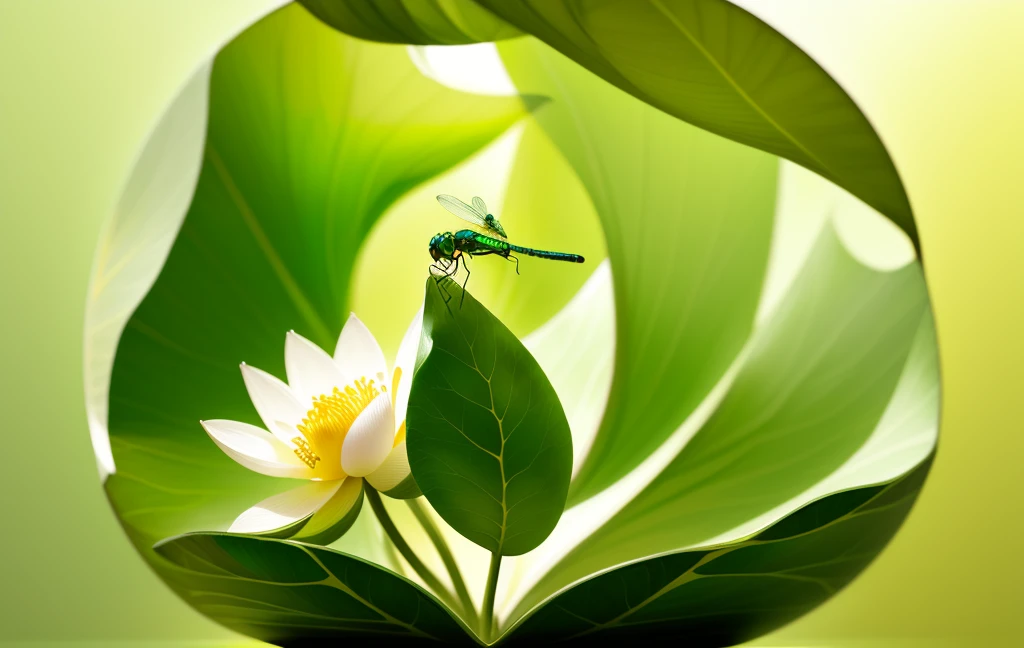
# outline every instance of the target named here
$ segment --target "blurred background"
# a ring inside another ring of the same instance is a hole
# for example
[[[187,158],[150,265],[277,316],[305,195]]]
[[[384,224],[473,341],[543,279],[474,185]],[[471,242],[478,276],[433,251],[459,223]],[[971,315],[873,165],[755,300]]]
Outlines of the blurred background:
[[[900,171],[917,215],[927,276],[936,313],[943,374],[942,428],[937,463],[916,508],[888,550],[854,584],[809,616],[757,642],[759,646],[1022,645],[1018,616],[1024,601],[1024,555],[1018,550],[1024,526],[1024,493],[1019,467],[1024,459],[1024,159],[1024,3],[1011,0],[830,0],[747,0],[740,2],[805,49],[843,85],[872,120]],[[274,0],[0,0],[0,408],[4,425],[0,479],[0,643],[42,642],[57,645],[249,645],[184,606],[147,568],[124,537],[102,494],[89,439],[82,393],[82,328],[89,270],[100,228],[113,209],[139,148],[164,109],[196,67],[251,22],[282,3]]]

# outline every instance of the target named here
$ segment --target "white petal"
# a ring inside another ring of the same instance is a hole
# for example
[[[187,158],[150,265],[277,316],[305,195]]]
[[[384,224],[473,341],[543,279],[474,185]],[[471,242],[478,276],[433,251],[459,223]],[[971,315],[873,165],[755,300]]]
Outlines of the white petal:
[[[264,500],[244,512],[233,522],[227,531],[237,533],[265,533],[281,529],[297,522],[313,514],[331,498],[343,483],[339,480],[325,482],[311,482]]]
[[[204,429],[217,445],[234,460],[249,469],[267,476],[305,478],[309,476],[310,470],[295,454],[293,449],[265,430],[245,423],[227,420],[212,420],[200,422]]]
[[[406,443],[404,441],[392,449],[385,461],[373,472],[366,476],[366,481],[377,490],[381,492],[386,492],[394,488],[411,474],[406,447]]]
[[[394,405],[396,421],[399,425],[405,420],[411,385],[421,335],[423,311],[422,306],[414,316],[404,335],[396,356],[395,371],[399,372],[398,381],[394,386],[395,392],[395,398]]]
[[[342,468],[346,474],[359,477],[372,473],[384,462],[391,450],[395,434],[394,412],[389,393],[381,393],[360,414],[353,423],[344,440],[341,453]]]
[[[378,343],[373,335],[353,312],[349,317],[340,335],[334,354],[334,358],[344,374],[350,381],[364,377],[377,381],[378,385],[384,381],[387,375],[387,369],[385,357]]]
[[[309,408],[302,405],[288,386],[277,378],[261,370],[242,363],[241,368],[244,382],[252,402],[261,418],[269,431],[287,444],[296,435],[293,428],[289,434],[288,430],[300,422]]]
[[[285,361],[289,386],[301,403],[312,403],[313,398],[331,393],[335,387],[343,387],[346,383],[345,377],[333,359],[319,347],[291,330],[286,336]]]

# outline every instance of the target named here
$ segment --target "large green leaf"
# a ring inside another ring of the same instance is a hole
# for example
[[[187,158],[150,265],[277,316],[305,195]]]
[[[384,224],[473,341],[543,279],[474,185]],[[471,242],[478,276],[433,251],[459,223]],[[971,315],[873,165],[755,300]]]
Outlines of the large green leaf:
[[[255,474],[233,462],[210,441],[197,422],[205,418],[225,418],[259,424],[237,368],[242,360],[283,377],[284,333],[291,328],[330,350],[347,315],[348,288],[356,251],[380,213],[409,187],[455,164],[485,145],[525,113],[518,97],[481,97],[452,91],[420,75],[403,47],[364,43],[327,28],[300,7],[290,6],[266,18],[236,39],[217,56],[210,81],[209,124],[202,167],[188,214],[158,279],[125,328],[117,352],[110,389],[110,434],[117,471],[107,481],[107,491],[124,525],[144,553],[156,540],[188,531],[222,529],[245,507],[295,484]]]
[[[880,552],[900,526],[918,494],[931,463],[929,459],[905,476],[887,483],[832,494],[802,508],[750,538],[722,546],[668,554],[622,566],[585,581],[555,596],[510,634],[514,643],[537,641],[587,645],[624,640],[677,640],[695,648],[734,645],[761,635],[809,611],[846,585]]]
[[[574,482],[570,501],[577,502],[615,482],[655,450],[701,402],[731,364],[751,332],[769,251],[778,163],[774,157],[720,138],[673,118],[611,86],[538,41],[523,39],[500,44],[499,50],[518,88],[551,96],[553,101],[535,116],[579,174],[591,196],[604,228],[613,272],[616,303],[616,366],[605,420]]]
[[[492,41],[518,36],[521,32],[471,0],[299,0],[309,11],[327,24],[343,32],[362,39],[391,43],[453,45]]]
[[[934,441],[934,424],[915,419],[920,402],[900,395],[906,390],[915,393],[920,382],[935,386],[934,339],[920,264],[915,262],[891,273],[868,269],[850,256],[830,227],[824,231],[802,271],[769,321],[756,332],[727,393],[701,428],[653,480],[611,518],[558,562],[523,599],[513,619],[547,596],[573,582],[623,562],[708,543],[768,513],[781,518],[786,507],[844,466],[872,437],[877,428],[898,424],[915,433],[921,425]],[[926,399],[925,415],[934,413],[934,400]]]
[[[559,399],[540,366],[519,340],[475,299],[447,278],[440,284],[431,276],[426,283],[422,336],[407,418],[409,461],[417,483],[432,506],[456,531],[496,555],[517,555],[532,550],[547,537],[556,524],[564,508],[572,465],[572,442],[569,427]],[[450,304],[442,296],[442,290],[451,294]]]
[[[917,245],[917,233],[909,202],[895,168],[878,135],[850,97],[813,59],[760,19],[725,0],[475,0],[508,22],[539,38],[610,83],[676,117],[739,142],[788,158],[828,178],[893,220]]]
[[[295,542],[219,533],[195,533],[176,537],[157,545],[156,552],[170,563],[165,569],[169,579],[195,608],[230,628],[268,642],[291,646],[333,640],[362,638],[372,641],[401,641],[405,645],[445,643],[459,645],[474,645],[465,629],[439,601],[413,583],[381,567],[343,553]]]

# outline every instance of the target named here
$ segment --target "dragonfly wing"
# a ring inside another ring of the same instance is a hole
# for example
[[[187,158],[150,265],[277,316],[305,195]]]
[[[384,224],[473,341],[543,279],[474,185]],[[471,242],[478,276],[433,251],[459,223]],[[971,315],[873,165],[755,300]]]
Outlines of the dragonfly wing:
[[[467,204],[454,196],[443,194],[437,196],[437,201],[449,212],[466,221],[475,225],[488,234],[505,237],[504,230],[493,217],[489,218],[486,212],[480,212],[474,207]],[[474,204],[478,201],[483,204],[482,199],[474,198]]]
[[[474,208],[455,197],[450,195],[442,194],[436,197],[438,202],[448,211],[462,219],[482,226],[485,225],[484,215],[479,214]]]
[[[474,196],[472,199],[472,205],[477,212],[482,216],[486,216],[488,212],[486,205],[482,198],[478,196]]]

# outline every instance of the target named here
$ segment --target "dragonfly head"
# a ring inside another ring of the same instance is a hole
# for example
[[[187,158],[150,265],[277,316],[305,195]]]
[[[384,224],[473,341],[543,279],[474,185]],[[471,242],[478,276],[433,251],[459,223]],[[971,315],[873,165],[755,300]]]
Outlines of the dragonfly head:
[[[455,243],[453,234],[450,232],[436,234],[430,241],[428,248],[432,258],[436,261],[442,258],[452,258],[455,252]]]

